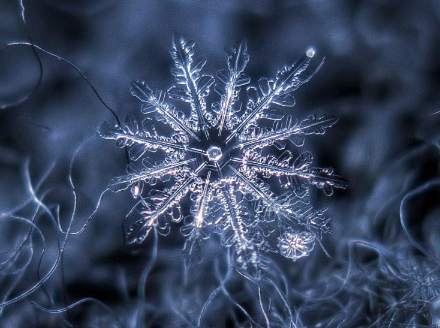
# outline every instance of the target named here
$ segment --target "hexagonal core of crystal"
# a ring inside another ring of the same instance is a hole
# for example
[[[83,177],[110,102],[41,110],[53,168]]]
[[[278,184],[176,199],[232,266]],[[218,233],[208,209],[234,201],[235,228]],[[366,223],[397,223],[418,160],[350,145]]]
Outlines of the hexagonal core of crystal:
[[[216,146],[210,146],[206,153],[209,160],[212,161],[217,161],[222,157],[222,153],[220,148]]]

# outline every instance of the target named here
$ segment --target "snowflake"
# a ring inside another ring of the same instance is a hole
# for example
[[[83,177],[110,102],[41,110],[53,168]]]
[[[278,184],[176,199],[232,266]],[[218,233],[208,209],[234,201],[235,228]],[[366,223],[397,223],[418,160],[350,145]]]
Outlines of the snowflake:
[[[315,235],[307,231],[299,231],[301,232],[293,231],[287,231],[279,237],[279,246],[280,254],[295,261],[300,258],[306,256],[313,250],[315,241]]]
[[[128,116],[122,126],[106,123],[101,124],[99,132],[103,138],[116,140],[118,147],[127,147],[130,160],[126,175],[114,177],[108,187],[115,192],[130,189],[134,198],[138,200],[134,208],[139,215],[126,229],[127,243],[142,243],[153,229],[164,235],[170,232],[169,221],[181,223],[180,231],[186,238],[184,249],[189,259],[194,262],[200,261],[200,242],[214,233],[220,235],[222,245],[232,249],[237,267],[258,276],[261,269],[261,252],[276,252],[294,260],[306,256],[313,250],[315,241],[322,239],[322,233],[330,230],[323,210],[315,210],[309,202],[309,186],[313,185],[323,190],[326,195],[331,195],[334,188],[346,188],[346,181],[333,173],[333,169],[312,167],[312,155],[309,151],[296,154],[287,148],[288,141],[298,148],[303,145],[305,136],[315,134],[320,135],[337,122],[337,118],[318,111],[299,121],[281,112],[282,107],[293,107],[295,103],[292,93],[309,80],[320,68],[323,62],[311,70],[310,62],[315,55],[314,48],[309,48],[303,57],[293,64],[282,67],[273,79],[260,78],[257,87],[249,86],[250,78],[243,72],[249,60],[245,41],[235,45],[227,54],[227,68],[217,72],[217,83],[213,76],[201,74],[206,60],[194,57],[194,43],[181,38],[173,38],[171,54],[175,66],[171,71],[177,83],[166,92],[154,91],[143,81],[132,82],[131,93],[142,102],[141,111],[146,116],[141,122],[132,115]],[[213,83],[220,100],[207,106],[211,87]],[[152,116],[157,120],[165,134],[160,134],[152,124]],[[170,101],[176,104],[188,104],[179,110]],[[156,186],[156,189],[144,188],[145,185]],[[159,158],[157,162],[151,163],[152,158]],[[183,206],[190,201],[191,206]]]

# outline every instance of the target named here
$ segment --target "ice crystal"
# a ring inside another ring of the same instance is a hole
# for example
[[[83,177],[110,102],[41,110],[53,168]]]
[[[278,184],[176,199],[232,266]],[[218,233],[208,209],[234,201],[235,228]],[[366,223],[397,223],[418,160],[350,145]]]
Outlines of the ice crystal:
[[[138,200],[135,207],[139,216],[126,229],[127,243],[142,243],[153,229],[164,235],[170,232],[169,221],[181,223],[180,231],[186,238],[184,249],[189,260],[196,263],[200,256],[200,242],[214,233],[219,235],[223,246],[232,248],[236,264],[241,269],[256,275],[261,271],[261,252],[276,252],[294,260],[306,256],[313,250],[315,241],[322,239],[322,233],[329,232],[328,219],[322,210],[315,210],[309,203],[309,186],[313,185],[323,190],[326,195],[331,195],[334,188],[345,188],[345,180],[334,174],[332,169],[312,167],[312,153],[296,151],[304,144],[305,135],[324,134],[326,130],[337,122],[337,118],[318,111],[301,120],[293,119],[284,108],[296,105],[292,93],[309,80],[322,65],[322,61],[312,69],[311,60],[317,55],[313,48],[307,49],[304,56],[293,64],[282,67],[273,79],[260,78],[257,87],[248,85],[251,79],[243,72],[249,60],[246,42],[237,43],[227,54],[227,69],[220,70],[215,77],[201,73],[207,60],[194,57],[194,43],[180,37],[173,39],[171,53],[174,65],[171,71],[177,83],[166,92],[154,91],[143,81],[132,81],[131,92],[142,103],[141,112],[146,116],[141,122],[130,114],[121,126],[104,122],[99,129],[100,136],[107,139],[114,139],[119,147],[127,147],[130,160],[126,174],[112,179],[108,187],[115,192],[130,189],[134,198]],[[208,107],[208,98],[213,83],[219,99]],[[169,133],[160,134],[152,124],[152,117],[168,126],[160,129]],[[155,163],[150,162],[152,157],[161,159]],[[181,105],[177,108],[169,99]],[[143,187],[157,185],[156,189]],[[185,208],[189,200],[192,205]],[[296,147],[288,147],[289,142]]]

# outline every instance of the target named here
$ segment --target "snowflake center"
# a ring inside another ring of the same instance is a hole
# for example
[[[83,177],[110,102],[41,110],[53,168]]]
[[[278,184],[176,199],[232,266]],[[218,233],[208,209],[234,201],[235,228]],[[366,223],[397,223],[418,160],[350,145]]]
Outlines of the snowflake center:
[[[213,146],[209,147],[206,153],[209,160],[212,161],[217,161],[222,157],[222,153],[221,149],[217,146]]]

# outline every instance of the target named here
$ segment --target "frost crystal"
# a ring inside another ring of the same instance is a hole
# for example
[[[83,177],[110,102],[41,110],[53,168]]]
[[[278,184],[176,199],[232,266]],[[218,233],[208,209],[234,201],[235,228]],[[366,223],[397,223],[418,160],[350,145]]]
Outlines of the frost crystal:
[[[181,223],[181,232],[186,238],[184,250],[191,263],[199,261],[201,240],[210,237],[212,232],[220,235],[222,245],[233,249],[237,267],[257,276],[261,269],[261,252],[276,252],[294,260],[306,256],[313,250],[315,241],[322,239],[322,233],[330,231],[324,211],[315,211],[309,203],[309,186],[313,185],[323,190],[326,195],[331,195],[334,188],[345,188],[346,181],[333,173],[332,168],[317,168],[312,166],[312,153],[288,150],[289,141],[297,149],[303,145],[305,136],[313,134],[324,134],[326,130],[337,122],[337,118],[318,111],[302,120],[293,119],[284,108],[296,105],[292,93],[313,76],[323,63],[311,70],[310,61],[316,54],[315,49],[309,48],[303,57],[293,64],[282,67],[273,79],[260,78],[257,87],[248,85],[251,79],[243,72],[249,60],[246,42],[239,43],[228,52],[227,68],[217,72],[217,83],[213,76],[201,73],[207,60],[194,57],[194,43],[181,38],[174,38],[170,52],[175,65],[171,71],[177,83],[166,92],[154,91],[143,81],[132,82],[131,93],[142,102],[141,111],[146,116],[141,122],[130,114],[122,126],[104,123],[98,131],[103,138],[114,139],[119,147],[127,147],[130,160],[126,174],[112,179],[108,187],[115,192],[129,189],[135,199],[139,199],[135,207],[139,216],[126,228],[127,243],[142,243],[153,228],[165,235],[170,232],[169,221]],[[213,83],[219,99],[208,107],[208,99]],[[152,124],[152,116],[161,123],[160,134]],[[185,106],[175,107],[167,98]],[[160,158],[156,163],[150,163],[151,158]],[[157,185],[156,189],[143,187]],[[189,201],[193,205],[184,207]]]

